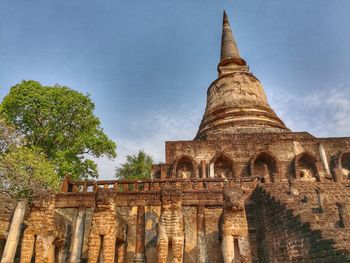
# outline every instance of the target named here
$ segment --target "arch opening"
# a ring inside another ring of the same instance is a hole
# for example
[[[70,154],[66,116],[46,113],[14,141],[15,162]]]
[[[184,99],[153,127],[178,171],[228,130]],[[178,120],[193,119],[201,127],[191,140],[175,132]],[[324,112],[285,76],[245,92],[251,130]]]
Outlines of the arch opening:
[[[319,181],[318,174],[317,163],[317,159],[312,155],[308,153],[303,153],[297,160],[297,166],[296,177],[301,181],[309,181],[313,182],[315,181]]]
[[[232,178],[234,174],[233,169],[232,161],[227,157],[223,155],[221,155],[214,159],[214,160],[212,163],[214,177],[217,178]]]
[[[271,182],[273,183],[278,181],[278,175],[279,171],[278,162],[275,157],[267,153],[260,153],[256,158],[253,164],[253,175],[263,179],[267,183]]]
[[[179,159],[178,160],[176,166],[176,171],[175,173],[177,178],[184,178],[182,179],[193,178],[194,176],[194,165],[192,159],[186,156],[184,156]]]

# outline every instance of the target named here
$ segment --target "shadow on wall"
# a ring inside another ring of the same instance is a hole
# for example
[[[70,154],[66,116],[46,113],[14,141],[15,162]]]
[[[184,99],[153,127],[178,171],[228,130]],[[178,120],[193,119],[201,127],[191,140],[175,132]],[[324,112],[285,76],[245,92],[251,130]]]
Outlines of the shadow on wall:
[[[299,210],[298,206],[293,209],[294,203],[288,203],[287,185],[284,190],[271,185],[268,189],[261,187],[257,187],[252,194],[252,198],[259,209],[255,209],[256,213],[257,244],[258,262],[297,262],[306,261],[314,262],[315,258],[322,258],[324,262],[349,262],[349,252],[338,248],[339,244],[334,241],[330,235],[329,238],[323,230],[328,230],[324,226],[319,229],[311,228],[313,215],[312,209],[304,210],[296,216],[292,214]],[[332,232],[340,230],[333,228]],[[307,186],[303,185],[304,189]],[[289,196],[289,199],[293,197]]]
[[[223,262],[223,258],[219,241],[219,232],[217,231],[209,233],[208,234],[207,232],[206,237],[208,253],[208,258],[210,259],[210,263],[221,263]]]

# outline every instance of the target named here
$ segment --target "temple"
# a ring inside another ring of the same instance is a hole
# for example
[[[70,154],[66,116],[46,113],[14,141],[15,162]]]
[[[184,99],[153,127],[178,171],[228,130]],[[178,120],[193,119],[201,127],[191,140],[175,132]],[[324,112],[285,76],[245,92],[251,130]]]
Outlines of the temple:
[[[208,139],[224,139],[228,135],[244,133],[264,133],[266,132],[273,133],[290,131],[289,130],[270,107],[262,86],[258,79],[250,73],[245,61],[240,56],[235,39],[234,39],[226,13],[224,12],[222,33],[221,52],[220,61],[218,65],[218,78],[210,86],[208,90],[206,109],[195,140]]]
[[[165,143],[166,151],[166,164],[155,165],[152,170],[152,179],[147,180],[73,181],[66,177],[60,193],[39,192],[30,205],[25,201],[16,202],[0,196],[0,251],[1,263],[20,262],[24,263],[81,262],[98,263],[130,262],[187,263],[280,262],[350,262],[350,138],[317,138],[306,132],[294,132],[288,129],[270,106],[260,81],[251,73],[245,60],[241,57],[226,12],[223,21],[220,61],[217,68],[219,77],[208,87],[206,108],[197,133],[192,141],[169,141]]]

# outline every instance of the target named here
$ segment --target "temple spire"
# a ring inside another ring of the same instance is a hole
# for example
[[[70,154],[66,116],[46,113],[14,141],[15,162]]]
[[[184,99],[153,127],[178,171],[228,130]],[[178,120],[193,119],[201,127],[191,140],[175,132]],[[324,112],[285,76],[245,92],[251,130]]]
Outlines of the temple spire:
[[[257,78],[249,71],[245,61],[241,58],[235,41],[232,33],[226,12],[224,12],[223,17],[222,40],[220,61],[218,67],[219,76],[210,86],[207,92],[207,102],[205,112],[196,136],[195,140],[213,140],[229,138],[233,135],[251,133],[277,133],[290,131],[269,105],[263,87]]]
[[[221,48],[221,52],[220,61],[233,58],[240,58],[240,57],[236,42],[233,36],[228,18],[225,9],[223,15],[222,35]]]
[[[239,71],[248,71],[248,66],[247,68],[246,63],[240,56],[239,51],[231,29],[228,17],[224,10],[223,17],[222,36],[221,47],[220,62],[218,68],[219,77],[223,75]]]

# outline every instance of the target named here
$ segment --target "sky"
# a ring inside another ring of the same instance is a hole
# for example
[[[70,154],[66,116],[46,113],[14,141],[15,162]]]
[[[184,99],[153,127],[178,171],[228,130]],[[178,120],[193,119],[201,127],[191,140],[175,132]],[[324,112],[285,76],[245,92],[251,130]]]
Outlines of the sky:
[[[141,148],[158,162],[164,162],[165,141],[192,140],[196,133],[205,108],[207,87],[217,78],[216,69],[220,54],[222,11],[226,10],[242,57],[247,61],[253,74],[262,82],[271,106],[292,131],[306,131],[318,137],[337,137],[350,136],[350,35],[350,0],[250,0],[213,1],[209,0],[105,0],[101,1],[83,0],[0,0],[0,102],[12,86],[24,79],[34,79],[45,85],[61,84],[90,95],[96,106],[95,113],[100,119],[106,134],[117,143],[117,160],[97,159],[101,179],[112,179],[117,165],[123,164],[126,155],[137,153]]]

